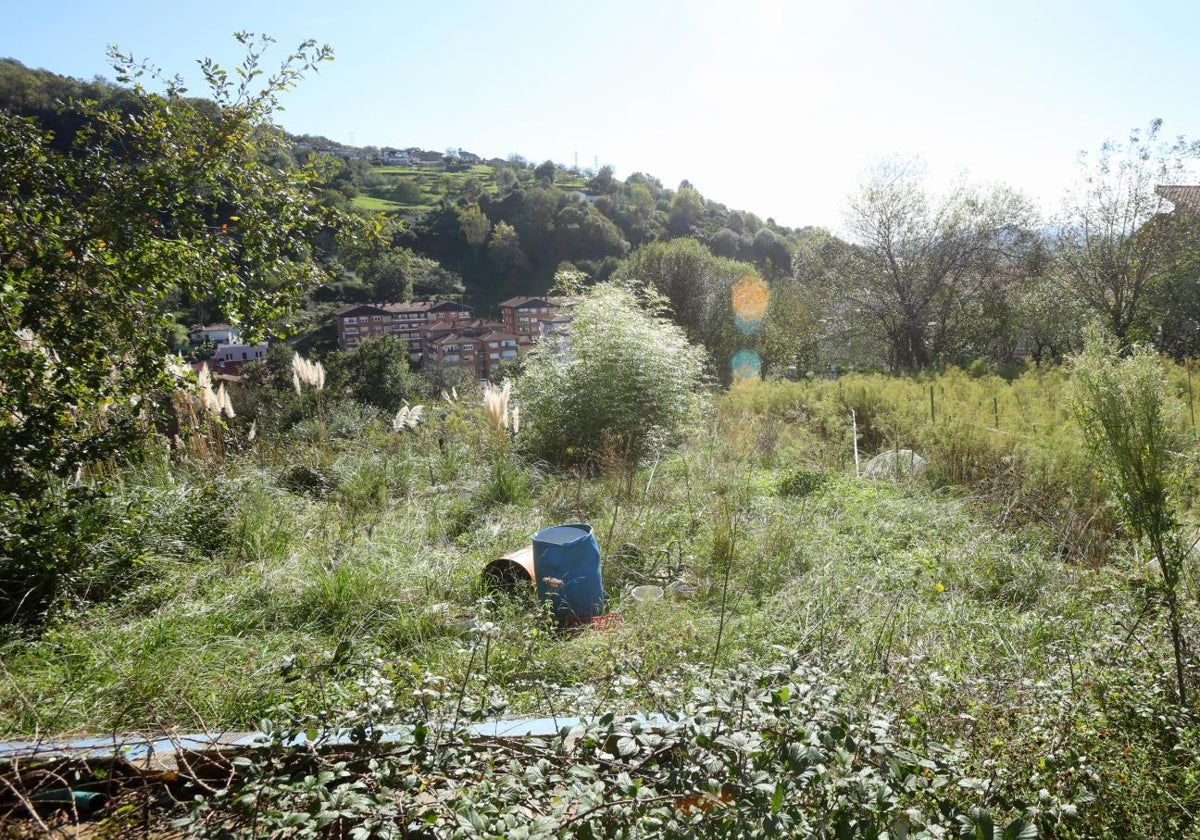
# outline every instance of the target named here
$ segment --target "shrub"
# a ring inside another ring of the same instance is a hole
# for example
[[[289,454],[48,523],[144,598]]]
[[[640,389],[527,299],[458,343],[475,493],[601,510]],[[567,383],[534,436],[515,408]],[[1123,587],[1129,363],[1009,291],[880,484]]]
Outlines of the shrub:
[[[306,494],[316,498],[323,498],[338,487],[338,478],[326,470],[301,464],[295,464],[285,469],[279,476],[279,484],[285,489],[298,494]]]
[[[1179,704],[1186,705],[1186,666],[1177,591],[1182,567],[1189,549],[1182,537],[1177,504],[1173,494],[1179,482],[1178,454],[1184,449],[1177,413],[1168,401],[1167,386],[1157,356],[1148,347],[1136,347],[1119,359],[1115,343],[1092,331],[1083,352],[1071,361],[1076,414],[1088,449],[1112,495],[1118,514],[1136,543],[1145,546],[1161,569],[1175,659]]]
[[[529,422],[521,440],[535,455],[557,464],[591,464],[603,452],[616,452],[627,463],[635,463],[677,443],[698,420],[704,403],[703,384],[704,351],[689,344],[682,331],[658,312],[659,300],[648,293],[640,295],[627,287],[601,283],[578,300],[568,335],[540,343],[527,357],[519,385],[523,415]]]
[[[778,495],[789,497],[802,497],[807,496],[819,489],[825,484],[828,478],[825,474],[801,468],[797,468],[784,473],[778,483]]]

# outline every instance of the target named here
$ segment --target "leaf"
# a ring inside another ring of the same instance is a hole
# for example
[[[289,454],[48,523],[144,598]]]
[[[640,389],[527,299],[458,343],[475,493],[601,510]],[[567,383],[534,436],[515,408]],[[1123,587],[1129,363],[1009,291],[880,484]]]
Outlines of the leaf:
[[[771,803],[771,814],[778,814],[782,807],[785,797],[785,789],[782,781],[777,783]]]
[[[1022,818],[1016,818],[1005,827],[1001,840],[1035,840],[1039,835],[1036,824],[1029,822]]]

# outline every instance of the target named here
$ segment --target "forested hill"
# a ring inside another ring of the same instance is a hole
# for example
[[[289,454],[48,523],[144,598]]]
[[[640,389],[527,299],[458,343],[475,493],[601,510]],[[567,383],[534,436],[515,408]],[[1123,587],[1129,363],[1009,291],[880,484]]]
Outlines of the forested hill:
[[[280,156],[281,165],[303,163],[316,153],[330,156],[323,201],[390,216],[394,231],[389,249],[329,254],[345,269],[340,280],[315,292],[318,304],[462,292],[470,305],[485,313],[508,296],[546,292],[559,268],[575,267],[596,281],[614,274],[624,257],[644,244],[684,237],[697,238],[717,256],[752,263],[769,279],[791,273],[791,256],[807,234],[709,200],[686,180],[673,189],[648,174],[636,173],[621,181],[607,165],[596,172],[563,167],[549,161],[536,165],[516,155],[484,161],[472,155],[426,153],[421,164],[386,163],[380,149],[349,147],[323,138],[288,135]],[[103,78],[86,82],[30,68],[13,59],[0,59],[0,108],[35,118],[54,131],[63,149],[85,120],[71,100],[120,100],[128,92]]]
[[[754,263],[769,278],[791,273],[791,255],[805,234],[707,199],[686,181],[673,190],[651,176],[637,172],[621,182],[608,166],[595,173],[577,172],[548,161],[536,166],[518,157],[468,165],[451,156],[431,165],[374,166],[365,159],[343,161],[343,180],[358,205],[383,206],[407,219],[405,242],[463,277],[469,297],[483,303],[517,294],[540,293],[547,289],[557,269],[567,262],[598,280],[613,274],[624,256],[646,243],[690,236],[704,242],[715,255]]]

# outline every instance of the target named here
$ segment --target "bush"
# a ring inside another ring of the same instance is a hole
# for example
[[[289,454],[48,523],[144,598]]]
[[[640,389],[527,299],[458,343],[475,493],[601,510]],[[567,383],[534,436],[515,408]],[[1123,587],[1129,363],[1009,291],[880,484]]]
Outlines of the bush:
[[[811,494],[822,487],[828,479],[825,474],[801,468],[797,468],[784,473],[778,483],[778,492],[780,496],[791,497],[803,497]]]
[[[631,465],[677,443],[699,419],[704,403],[703,382],[704,350],[689,344],[681,329],[657,313],[658,299],[615,284],[601,284],[588,291],[577,303],[568,335],[542,342],[528,354],[519,386],[522,416],[528,423],[521,440],[530,451],[551,463],[568,464],[593,464],[602,453],[614,454]]]

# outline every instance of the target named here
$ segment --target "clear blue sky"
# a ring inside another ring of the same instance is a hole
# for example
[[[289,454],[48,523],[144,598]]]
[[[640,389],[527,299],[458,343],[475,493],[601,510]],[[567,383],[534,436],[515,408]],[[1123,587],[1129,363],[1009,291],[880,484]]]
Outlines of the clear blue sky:
[[[355,0],[210,0],[201,3],[53,0],[27,3],[5,0],[0,55],[71,76],[110,75],[104,48],[113,43],[170,71],[194,76],[195,60],[207,55],[232,65],[238,54],[232,31],[267,32],[279,41],[276,57],[308,36],[333,46],[337,59],[286,97],[279,122],[291,132],[322,134],[341,142],[436,149],[460,147],[487,157],[518,153],[533,161],[613,165],[619,177],[644,170],[672,187],[686,177],[709,198],[788,224],[842,228],[844,201],[872,161],[887,155],[922,156],[934,177],[1006,182],[1051,208],[1075,171],[1076,154],[1162,116],[1165,133],[1200,137],[1200,3],[1027,0],[864,0],[845,2],[682,0],[607,0],[603,2],[359,2]]]

